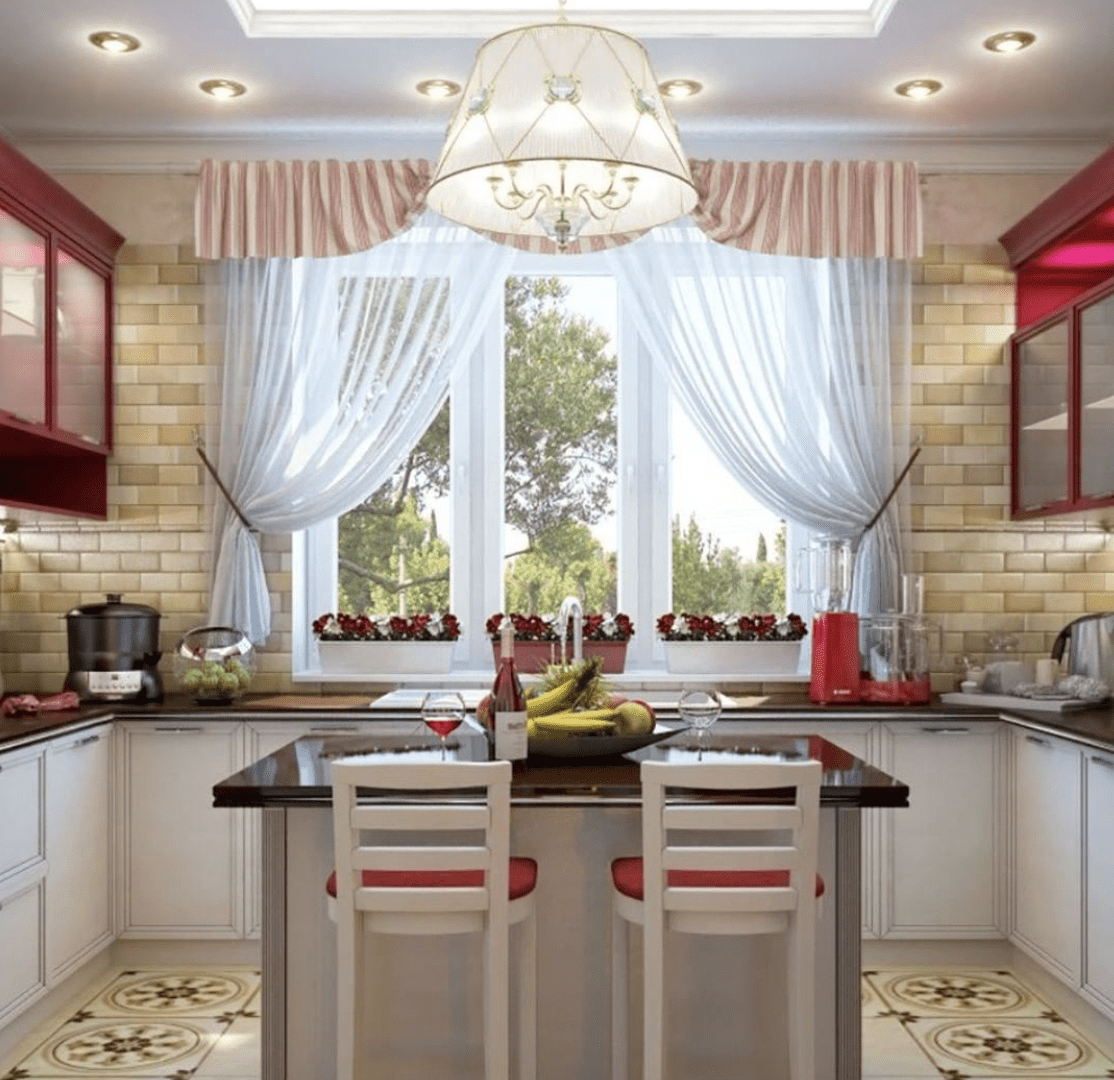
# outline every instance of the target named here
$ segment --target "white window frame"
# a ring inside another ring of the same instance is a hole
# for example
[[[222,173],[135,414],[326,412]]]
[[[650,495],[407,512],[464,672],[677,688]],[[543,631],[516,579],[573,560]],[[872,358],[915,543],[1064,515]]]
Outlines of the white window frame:
[[[474,353],[459,371],[450,390],[451,558],[450,607],[463,626],[448,676],[376,674],[374,681],[392,683],[482,683],[491,676],[492,648],[483,628],[487,617],[503,608],[503,566],[504,502],[502,475],[504,424],[504,310],[499,306]],[[618,358],[618,470],[616,492],[618,578],[618,609],[629,614],[637,630],[628,647],[625,678],[659,680],[667,675],[664,646],[655,631],[656,617],[672,608],[670,390],[635,331],[633,310],[618,290],[616,338],[611,344]],[[325,674],[319,668],[311,625],[314,617],[337,608],[337,523],[335,519],[294,534],[292,549],[292,665],[294,681],[365,681],[354,676]],[[574,265],[565,257],[519,253],[509,273],[515,276],[611,276],[602,256],[578,256]],[[795,586],[793,525],[787,538],[787,600],[790,608],[810,617]],[[459,424],[458,417],[480,418],[478,423]]]

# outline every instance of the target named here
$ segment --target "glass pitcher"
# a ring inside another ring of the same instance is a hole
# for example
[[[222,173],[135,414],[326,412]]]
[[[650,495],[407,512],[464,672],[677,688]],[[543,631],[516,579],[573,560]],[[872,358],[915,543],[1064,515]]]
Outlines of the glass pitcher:
[[[825,536],[814,540],[802,554],[807,557],[807,586],[813,597],[813,609],[815,613],[848,611],[850,606],[854,561],[854,549],[851,539]]]

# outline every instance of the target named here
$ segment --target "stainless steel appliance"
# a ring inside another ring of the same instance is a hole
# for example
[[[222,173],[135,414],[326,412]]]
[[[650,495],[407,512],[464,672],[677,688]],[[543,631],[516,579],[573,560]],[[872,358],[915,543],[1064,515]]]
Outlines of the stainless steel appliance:
[[[147,605],[124,603],[120,594],[108,594],[105,602],[83,605],[66,614],[69,667],[64,688],[76,691],[84,702],[149,702],[163,700],[163,686],[157,667],[161,654],[159,647],[159,612]]]
[[[1054,660],[1062,661],[1066,650],[1067,654],[1065,669],[1068,674],[1076,674],[1103,680],[1110,688],[1114,690],[1114,612],[1085,615],[1070,623],[1061,630],[1052,647],[1051,655]]]

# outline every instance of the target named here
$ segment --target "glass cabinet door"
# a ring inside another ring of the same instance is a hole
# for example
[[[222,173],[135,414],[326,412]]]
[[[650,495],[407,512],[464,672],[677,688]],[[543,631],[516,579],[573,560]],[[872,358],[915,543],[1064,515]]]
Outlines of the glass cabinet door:
[[[1080,309],[1080,496],[1084,499],[1099,499],[1114,495],[1114,293]]]
[[[0,409],[23,420],[43,424],[47,421],[46,339],[45,328],[45,272],[48,238],[0,209]]]
[[[104,277],[81,262],[70,253],[59,247],[56,263],[57,311],[56,349],[56,424],[58,428],[98,445],[106,442],[106,307],[107,285]]]
[[[1067,316],[1016,343],[1017,413],[1017,435],[1016,490],[1020,511],[1032,510],[1068,500],[1070,496],[1069,475],[1069,408],[1070,331]]]

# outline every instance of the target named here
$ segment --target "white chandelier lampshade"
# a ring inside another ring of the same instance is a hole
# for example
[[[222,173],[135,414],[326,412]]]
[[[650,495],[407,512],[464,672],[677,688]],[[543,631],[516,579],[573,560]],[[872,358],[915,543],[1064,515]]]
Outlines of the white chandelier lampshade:
[[[549,237],[561,251],[574,239],[640,232],[690,213],[698,197],[672,118],[666,110],[644,46],[625,34],[594,26],[562,21],[514,29],[483,43],[452,120],[427,193],[427,205],[447,219],[487,232]]]

